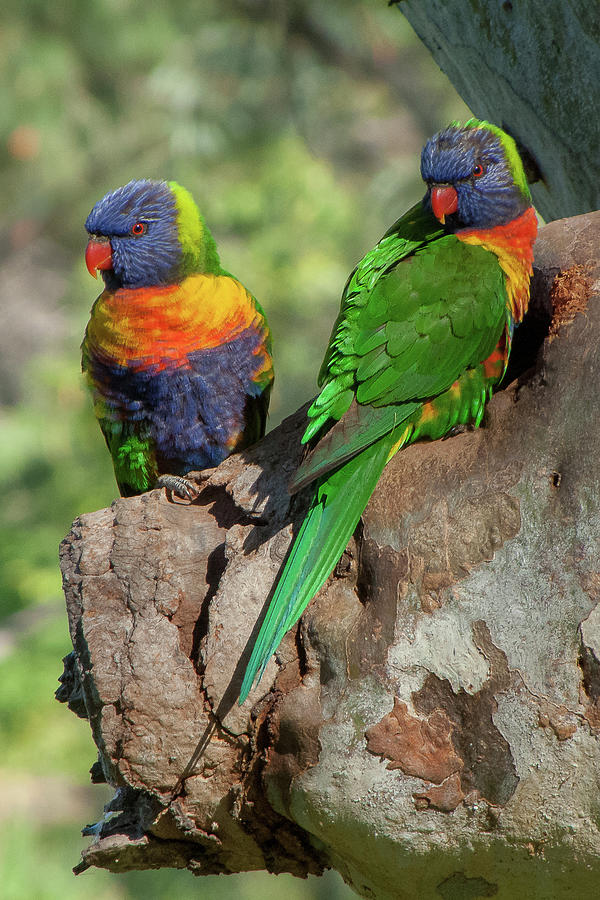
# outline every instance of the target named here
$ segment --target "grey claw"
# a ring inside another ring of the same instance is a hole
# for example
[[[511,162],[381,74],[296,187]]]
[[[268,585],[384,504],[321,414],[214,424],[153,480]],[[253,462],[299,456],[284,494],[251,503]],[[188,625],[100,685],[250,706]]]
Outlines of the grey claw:
[[[190,480],[181,476],[171,475],[166,474],[161,476],[157,479],[155,487],[160,488],[164,487],[168,491],[183,499],[192,500],[196,499],[199,493],[198,487]]]

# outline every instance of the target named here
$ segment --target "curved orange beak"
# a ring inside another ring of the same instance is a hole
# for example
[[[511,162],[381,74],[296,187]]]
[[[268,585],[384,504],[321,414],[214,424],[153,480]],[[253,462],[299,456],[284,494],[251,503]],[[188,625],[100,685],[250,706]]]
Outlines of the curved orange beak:
[[[106,239],[102,240],[91,238],[88,243],[85,253],[85,261],[88,270],[93,277],[97,277],[99,270],[106,270],[112,268],[112,248],[109,240]]]
[[[458,196],[455,188],[450,185],[437,185],[431,188],[431,204],[434,215],[440,222],[441,224],[445,224],[445,217],[457,211],[458,207]]]

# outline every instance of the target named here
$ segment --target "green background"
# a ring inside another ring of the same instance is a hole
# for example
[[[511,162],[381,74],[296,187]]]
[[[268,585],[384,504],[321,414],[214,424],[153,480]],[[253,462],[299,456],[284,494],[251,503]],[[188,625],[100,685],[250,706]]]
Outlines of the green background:
[[[467,111],[398,11],[382,2],[247,0],[196,3],[174,0],[163,7],[132,0],[63,1],[15,0],[4,8],[0,42],[0,483],[0,895],[7,900],[154,898],[338,898],[354,896],[335,872],[305,881],[262,873],[196,879],[187,872],[167,871],[115,875],[92,869],[76,879],[70,871],[84,845],[79,828],[99,818],[110,791],[90,784],[88,771],[96,756],[88,725],[53,700],[63,657],[70,649],[57,557],[58,544],[78,514],[110,504],[116,494],[112,468],[79,375],[79,346],[91,304],[98,291],[83,263],[85,217],[103,193],[137,177],[175,178],[193,192],[219,244],[222,261],[263,303],[274,334],[276,385],[271,406],[270,428],[314,394],[317,373],[348,272],[393,220],[421,195],[418,156],[425,137]]]

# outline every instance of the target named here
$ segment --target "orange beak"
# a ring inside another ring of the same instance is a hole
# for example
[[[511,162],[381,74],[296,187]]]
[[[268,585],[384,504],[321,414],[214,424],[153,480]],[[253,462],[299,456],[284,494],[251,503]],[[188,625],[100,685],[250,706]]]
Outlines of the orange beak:
[[[99,270],[107,270],[112,268],[112,248],[109,240],[98,240],[94,238],[89,240],[85,253],[85,261],[88,270],[93,277],[97,277]]]
[[[457,211],[458,207],[458,196],[455,188],[450,185],[438,185],[431,188],[431,204],[434,215],[440,222],[441,224],[445,224],[445,217]]]

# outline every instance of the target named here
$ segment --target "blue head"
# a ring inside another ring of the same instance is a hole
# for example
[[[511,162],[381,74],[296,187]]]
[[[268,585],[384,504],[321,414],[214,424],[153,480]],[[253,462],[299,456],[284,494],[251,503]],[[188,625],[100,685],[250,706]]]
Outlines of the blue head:
[[[432,137],[424,146],[421,157],[421,174],[428,188],[424,201],[438,219],[452,230],[464,228],[485,228],[507,223],[521,214],[531,205],[531,199],[522,163],[513,139],[498,127],[486,122],[472,119],[463,126],[455,123]]]
[[[120,287],[137,288],[172,284],[195,272],[217,271],[219,267],[218,258],[214,242],[189,192],[174,182],[135,180],[105,195],[94,207],[84,224],[91,238],[86,251],[86,264],[93,275],[100,269],[107,287],[111,289]]]

